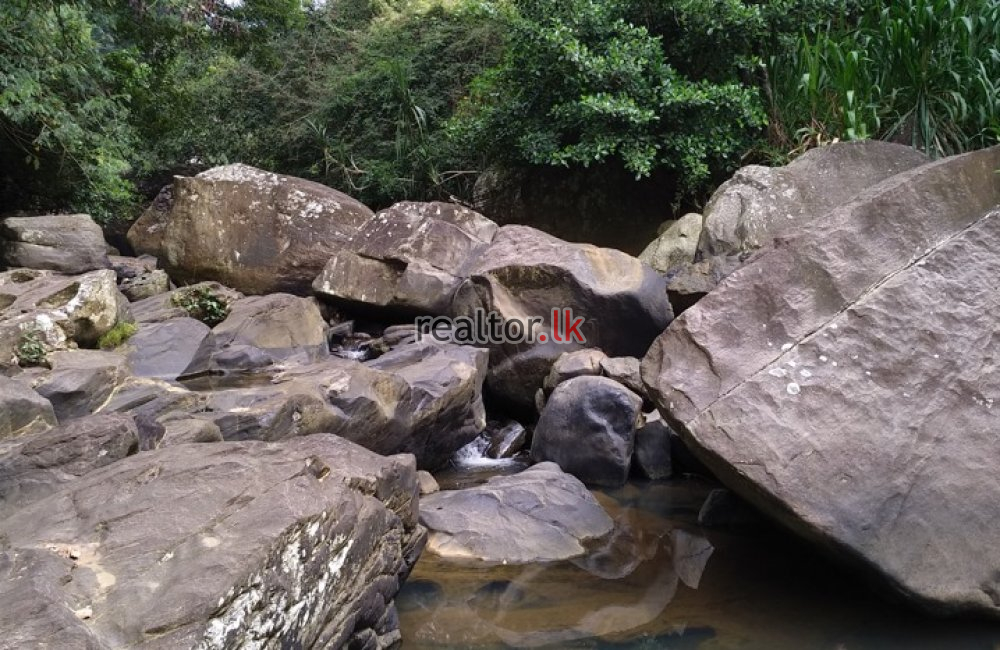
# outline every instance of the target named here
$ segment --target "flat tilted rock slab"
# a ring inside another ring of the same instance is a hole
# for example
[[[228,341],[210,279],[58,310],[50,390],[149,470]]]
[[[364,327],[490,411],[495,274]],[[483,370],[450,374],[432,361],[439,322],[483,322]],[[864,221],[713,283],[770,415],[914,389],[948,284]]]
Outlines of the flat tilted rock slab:
[[[441,491],[421,498],[420,520],[432,531],[428,541],[428,551],[447,558],[509,564],[563,560],[583,555],[586,550],[584,543],[602,538],[613,530],[613,521],[581,482],[551,462],[542,462],[516,475],[495,477],[482,485],[461,490]]]
[[[889,586],[939,614],[970,611],[1000,616],[1000,409],[1000,366],[997,354],[1000,331],[1000,178],[1000,147],[934,163],[890,179],[806,229],[802,237],[757,257],[674,323],[653,346],[643,363],[643,376],[659,406],[712,469],[735,490],[805,536],[843,553],[878,573]]]
[[[384,647],[399,640],[392,600],[424,541],[424,531],[416,522],[416,473],[412,456],[383,458],[332,435],[314,435],[274,444],[254,442],[181,445],[132,456],[89,473],[59,491],[16,512],[0,524],[0,626],[5,632],[1,647],[101,648],[110,647],[177,648],[293,648]]]

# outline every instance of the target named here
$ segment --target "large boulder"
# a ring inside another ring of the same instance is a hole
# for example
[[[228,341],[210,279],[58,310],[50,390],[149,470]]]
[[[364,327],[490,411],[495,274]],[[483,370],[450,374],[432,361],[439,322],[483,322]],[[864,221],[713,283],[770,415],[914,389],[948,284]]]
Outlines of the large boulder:
[[[102,648],[107,647],[180,648],[293,647],[297,648],[390,647],[400,642],[393,599],[423,545],[426,534],[417,521],[417,485],[412,457],[380,457],[334,436],[319,434],[275,445],[264,443],[218,443],[210,445],[181,445],[139,454],[90,472],[55,493],[21,509],[3,521],[4,546],[0,554],[0,626],[10,647]]]
[[[483,485],[460,490],[441,491],[422,497],[420,505],[420,520],[430,531],[427,550],[442,557],[500,564],[516,564],[564,560],[584,555],[587,543],[605,537],[613,528],[613,521],[581,482],[563,471],[556,464],[547,462],[535,465],[515,475],[493,477]]]
[[[518,321],[526,326],[529,318],[537,319],[534,341],[493,343],[487,385],[496,396],[525,411],[533,408],[535,395],[556,359],[565,352],[587,347],[598,348],[613,356],[642,356],[650,344],[671,320],[672,314],[662,277],[637,259],[616,250],[566,242],[526,226],[505,226],[499,230],[492,244],[467,270],[468,279],[455,291],[453,314],[470,318],[493,312],[504,322]],[[579,331],[586,341],[566,340],[564,312],[572,309],[572,317],[584,319]],[[553,320],[554,309],[559,309],[559,317]]]
[[[44,397],[19,381],[2,376],[0,376],[0,440],[7,438],[45,431],[57,423],[52,404]]]
[[[313,289],[320,295],[355,303],[404,311],[442,315],[448,312],[452,293],[462,280],[461,270],[491,243],[498,226],[480,214],[456,204],[403,202],[381,211],[365,224],[342,246],[335,252],[313,284]]]
[[[704,462],[734,491],[795,531],[877,575],[890,590],[904,594],[936,614],[974,613],[1000,616],[1000,483],[997,478],[1000,448],[994,404],[1000,397],[1000,370],[995,351],[1000,314],[996,282],[1000,268],[1000,147],[934,162],[891,178],[803,229],[801,236],[755,258],[672,324],[643,360],[643,377],[659,407]]]
[[[12,440],[0,441],[0,516],[4,516],[19,507],[55,492],[66,483],[94,470],[122,459],[138,450],[138,430],[131,414],[103,414],[81,418],[45,431],[41,431]]]
[[[34,389],[51,403],[58,420],[62,422],[94,413],[104,405],[119,385],[123,383],[130,374],[125,355],[117,352],[90,350],[57,351],[49,355],[51,370],[34,380]]]
[[[211,328],[196,319],[185,317],[178,317],[162,321],[139,323],[137,331],[127,342],[128,360],[134,375],[142,377],[152,377],[166,379],[177,379],[191,363],[202,346],[203,342],[210,337]]]
[[[251,296],[236,300],[230,305],[227,317],[212,329],[211,335],[204,338],[201,345],[183,374],[188,375],[246,370],[282,361],[307,363],[325,358],[329,353],[326,335],[326,323],[314,299],[278,293],[265,296]]]
[[[17,269],[0,273],[0,365],[22,361],[42,361],[49,352],[77,346],[92,346],[119,322],[131,319],[126,298],[117,290],[115,273],[111,270],[100,270],[76,276],[65,276],[46,271]]]
[[[698,248],[699,256],[735,254],[765,247],[775,238],[794,233],[816,218],[849,201],[866,189],[894,175],[927,163],[928,159],[924,154],[910,147],[874,140],[838,143],[810,150],[784,167],[775,168],[753,165],[742,168],[713,194],[704,211],[704,226]]]
[[[0,220],[0,266],[47,270],[68,274],[79,274],[112,267],[101,228],[86,214],[66,215],[50,215],[27,217],[10,217]]]
[[[642,398],[618,383],[605,377],[580,376],[560,384],[549,398],[535,428],[531,451],[532,458],[537,462],[553,461],[563,469],[589,484],[620,487],[627,480],[634,446],[636,428],[641,418]]]
[[[180,284],[215,279],[244,293],[263,294],[281,291],[299,294],[308,293],[312,282],[341,243],[346,242],[373,214],[368,208],[345,194],[314,182],[263,171],[242,164],[234,164],[211,169],[193,177],[176,177],[169,197],[156,201],[129,230],[128,241],[137,252],[154,255],[171,277]]]
[[[703,225],[703,216],[697,213],[688,213],[675,222],[646,247],[638,257],[642,261],[648,264],[656,270],[665,273],[679,266],[694,262]]]

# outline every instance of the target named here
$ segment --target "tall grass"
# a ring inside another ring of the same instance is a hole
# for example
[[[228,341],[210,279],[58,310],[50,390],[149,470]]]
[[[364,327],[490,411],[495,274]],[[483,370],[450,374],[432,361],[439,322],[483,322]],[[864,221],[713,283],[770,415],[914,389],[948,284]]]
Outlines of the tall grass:
[[[844,30],[825,25],[802,35],[792,47],[772,58],[767,66],[773,141],[786,148],[801,149],[835,139],[849,140],[876,137],[909,144],[937,157],[986,146],[1000,141],[1000,0],[892,0],[867,10],[852,29]]]

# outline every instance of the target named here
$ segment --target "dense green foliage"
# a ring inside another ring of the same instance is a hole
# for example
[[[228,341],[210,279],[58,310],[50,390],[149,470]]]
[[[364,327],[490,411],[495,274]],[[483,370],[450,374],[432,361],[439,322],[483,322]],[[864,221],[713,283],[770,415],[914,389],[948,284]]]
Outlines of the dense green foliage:
[[[104,216],[132,200],[130,184],[124,178],[135,143],[135,133],[129,121],[129,98],[126,91],[135,84],[141,84],[145,69],[134,64],[127,52],[107,52],[106,34],[93,21],[83,5],[72,3],[52,3],[35,0],[8,0],[0,10],[0,179],[3,199],[15,194],[23,197],[21,207],[49,207],[45,204],[66,204]]]
[[[224,321],[229,313],[229,306],[225,300],[211,291],[209,287],[199,286],[200,287],[183,288],[174,292],[171,300],[174,305],[183,309],[192,317],[212,327]]]
[[[857,24],[846,30],[832,23],[802,35],[794,47],[772,59],[776,124],[798,131],[781,133],[784,139],[808,146],[822,140],[879,137],[909,144],[937,157],[994,144],[1000,135],[1000,0],[899,0],[864,11]]]
[[[489,167],[616,165],[640,177],[663,171],[676,180],[679,196],[698,197],[729,171],[747,160],[774,160],[829,140],[881,137],[914,144],[937,156],[991,144],[1000,136],[1000,0],[906,0],[868,4],[854,0],[345,0],[310,3],[299,0],[8,0],[0,4],[0,204],[6,209],[87,211],[104,221],[132,217],[169,176],[236,161],[319,180],[379,208],[400,199],[469,198],[476,175]]]
[[[685,78],[668,63],[662,42],[644,27],[628,22],[622,11],[628,3],[610,3],[599,0],[519,0],[511,4],[493,6],[507,27],[508,41],[502,64],[477,80],[472,96],[452,125],[455,134],[481,150],[496,152],[496,158],[505,162],[562,165],[587,165],[615,157],[638,176],[644,176],[660,165],[668,165],[679,173],[688,189],[709,178],[711,168],[736,159],[750,146],[754,131],[765,123],[756,92],[728,78],[716,83]]]

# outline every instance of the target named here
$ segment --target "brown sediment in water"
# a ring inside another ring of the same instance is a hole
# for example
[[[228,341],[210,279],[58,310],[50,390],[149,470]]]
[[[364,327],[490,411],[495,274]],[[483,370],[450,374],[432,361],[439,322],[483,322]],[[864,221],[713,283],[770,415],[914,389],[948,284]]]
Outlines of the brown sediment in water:
[[[619,490],[594,492],[617,523],[616,533],[584,558],[558,563],[492,567],[452,563],[425,552],[398,598],[404,650],[524,647],[573,648],[667,648],[709,650],[795,650],[810,649],[849,650],[994,650],[1000,647],[1000,624],[957,620],[935,620],[885,602],[868,591],[864,583],[779,531],[769,528],[710,530],[697,526],[697,512],[713,485],[694,478],[664,482],[630,484]]]

